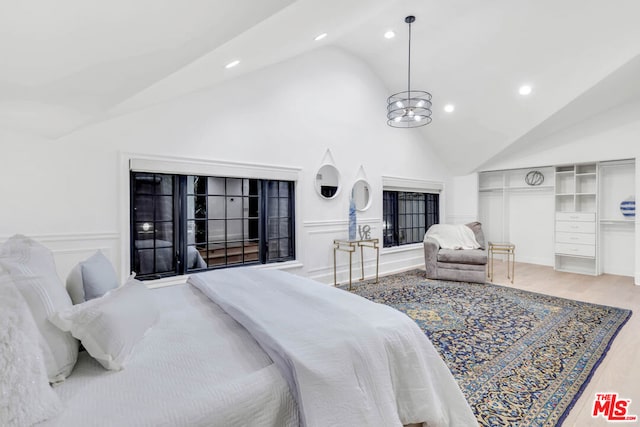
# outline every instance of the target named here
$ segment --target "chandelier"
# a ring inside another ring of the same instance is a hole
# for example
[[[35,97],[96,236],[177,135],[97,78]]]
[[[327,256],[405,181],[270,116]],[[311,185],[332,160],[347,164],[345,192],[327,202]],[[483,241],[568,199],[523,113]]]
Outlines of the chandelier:
[[[409,26],[409,35],[407,91],[399,92],[392,95],[387,99],[387,124],[393,127],[404,128],[410,128],[423,126],[429,124],[432,120],[431,115],[432,97],[429,92],[418,90],[411,90],[411,25],[415,20],[415,16],[406,16],[405,21]]]

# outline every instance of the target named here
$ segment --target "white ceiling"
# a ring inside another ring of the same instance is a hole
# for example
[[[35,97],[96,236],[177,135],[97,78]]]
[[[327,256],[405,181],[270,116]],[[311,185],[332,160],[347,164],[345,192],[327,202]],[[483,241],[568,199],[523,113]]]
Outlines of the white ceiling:
[[[324,45],[337,45],[366,61],[391,92],[406,90],[407,28],[403,18],[412,13],[417,19],[413,27],[412,88],[430,91],[434,97],[433,123],[420,129],[398,129],[397,132],[420,132],[454,171],[466,174],[502,153],[594,116],[621,103],[640,98],[640,3],[636,0],[482,0],[260,0],[186,0],[111,0],[65,0],[61,2],[36,2],[32,0],[0,0],[0,127],[57,138],[87,124],[152,105],[264,67]],[[533,85],[533,94],[523,99],[516,91],[523,82]],[[234,59],[242,59],[241,66],[229,71],[222,66]],[[457,107],[453,114],[443,113],[442,106],[450,101]],[[313,42],[313,36],[325,31],[330,35],[321,42]],[[391,28],[398,36],[386,41],[381,35]]]

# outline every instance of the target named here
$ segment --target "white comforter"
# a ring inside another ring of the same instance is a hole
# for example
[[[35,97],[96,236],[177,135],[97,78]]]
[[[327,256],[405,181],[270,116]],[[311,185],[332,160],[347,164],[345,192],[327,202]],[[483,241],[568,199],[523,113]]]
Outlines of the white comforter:
[[[390,307],[374,303],[350,293],[281,271],[244,268],[234,268],[192,275],[188,281],[202,291],[247,329],[280,368],[297,400],[302,424],[309,427],[350,426],[388,427],[425,421],[429,427],[448,426],[477,426],[476,419],[450,372],[422,331],[410,318]]]
[[[107,371],[83,351],[71,376],[54,388],[63,402],[64,412],[46,422],[41,427],[85,427],[89,426],[120,427],[217,427],[246,426],[295,427],[299,425],[296,405],[288,386],[277,368],[246,330],[192,286],[180,285],[153,290],[153,295],[161,308],[161,314],[158,322],[137,345],[122,371]]]

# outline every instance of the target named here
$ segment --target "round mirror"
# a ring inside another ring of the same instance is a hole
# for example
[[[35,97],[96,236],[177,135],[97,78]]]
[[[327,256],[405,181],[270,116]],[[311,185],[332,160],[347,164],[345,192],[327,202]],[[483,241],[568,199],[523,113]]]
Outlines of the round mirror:
[[[354,200],[356,210],[360,211],[364,211],[370,207],[371,201],[371,192],[369,183],[363,179],[359,179],[354,183],[351,196]]]
[[[316,175],[316,180],[315,184],[318,194],[325,199],[331,199],[335,197],[339,190],[339,184],[340,176],[336,167],[330,164],[326,164],[321,166]]]

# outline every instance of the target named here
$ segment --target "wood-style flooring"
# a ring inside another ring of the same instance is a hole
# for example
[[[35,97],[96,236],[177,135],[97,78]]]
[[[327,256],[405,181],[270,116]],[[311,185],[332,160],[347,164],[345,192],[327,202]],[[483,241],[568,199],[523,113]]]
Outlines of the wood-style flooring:
[[[577,402],[564,422],[562,427],[579,427],[612,425],[600,417],[592,418],[593,405],[596,393],[618,393],[619,398],[631,399],[628,415],[637,415],[640,420],[640,286],[634,285],[632,277],[609,275],[591,276],[553,271],[552,267],[521,263],[515,264],[515,279],[513,284],[507,279],[505,262],[496,261],[494,269],[493,283],[560,297],[629,309],[633,311],[632,316],[616,337],[610,349]],[[628,425],[640,425],[640,421],[630,423],[613,423]]]

